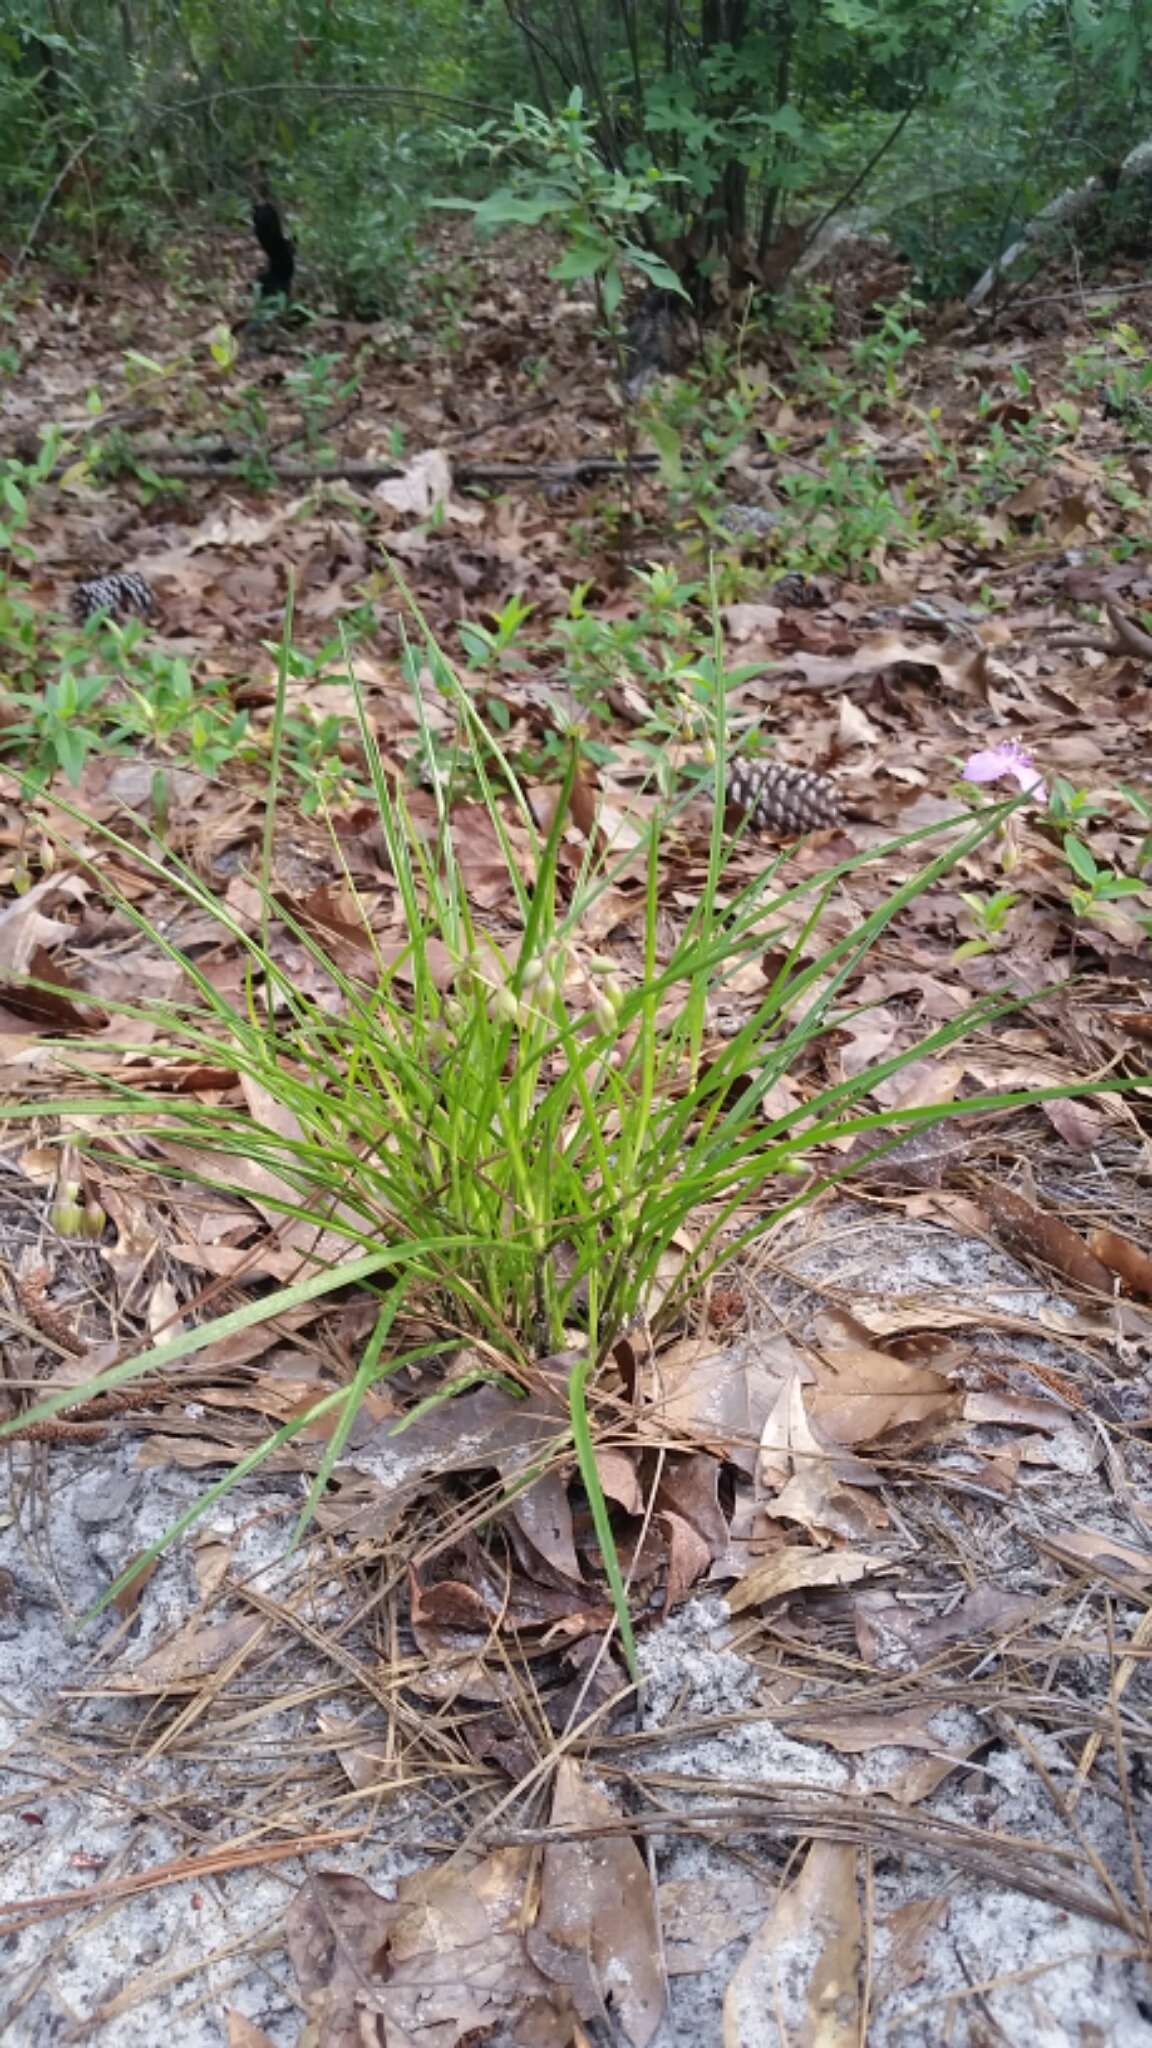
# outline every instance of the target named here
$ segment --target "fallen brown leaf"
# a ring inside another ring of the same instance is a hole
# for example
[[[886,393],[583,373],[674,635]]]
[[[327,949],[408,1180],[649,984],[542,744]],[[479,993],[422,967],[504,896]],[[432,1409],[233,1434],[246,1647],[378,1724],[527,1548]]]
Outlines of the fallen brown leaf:
[[[802,2042],[806,2048],[859,2048],[861,2012],[859,1977],[862,1925],[856,1885],[857,1849],[829,1842],[814,1842],[809,1849],[799,1876],[789,1885],[751,1941],[725,1992],[723,2016],[723,2048],[790,2048]]]
[[[1152,1550],[1140,1549],[1106,1532],[1087,1529],[1073,1525],[1045,1535],[1044,1547],[1046,1551],[1075,1565],[1087,1565],[1123,1579],[1131,1579],[1133,1585],[1142,1588],[1152,1582]]]
[[[449,1864],[400,1880],[395,1901],[387,1901],[361,1880],[340,1872],[312,1875],[288,1911],[288,1947],[308,2015],[317,2029],[318,2048],[363,2048],[366,2042],[386,2041],[390,2048],[447,2048],[488,2035],[499,2025],[531,2008],[538,2048],[567,2048],[572,2029],[527,1955],[521,1926],[531,1867],[531,1851],[510,1848],[465,1866]]]
[[[810,1334],[818,1352],[816,1367],[817,1384],[807,1391],[806,1407],[826,1439],[836,1444],[855,1446],[872,1443],[899,1433],[902,1442],[922,1442],[960,1414],[962,1395],[945,1377],[926,1366],[899,1359],[867,1344],[867,1333],[848,1316],[829,1309],[817,1315]]]
[[[1152,1296],[1152,1256],[1120,1234],[1106,1227],[1098,1227],[1090,1232],[1087,1242],[1090,1253],[1112,1272],[1118,1275],[1129,1290],[1135,1293]]]
[[[800,1740],[821,1742],[843,1754],[863,1754],[877,1748],[892,1746],[915,1749],[936,1750],[941,1746],[928,1728],[928,1710],[912,1708],[907,1710],[871,1713],[865,1709],[854,1714],[821,1719],[817,1710],[811,1719],[788,1720],[788,1734]]]
[[[113,1688],[119,1692],[157,1694],[197,1691],[206,1675],[242,1653],[267,1631],[269,1623],[259,1615],[240,1614],[215,1624],[194,1620],[181,1629],[173,1639],[148,1655],[139,1664],[114,1679]]]
[[[772,1881],[736,1863],[717,1877],[672,1880],[659,1885],[658,1902],[669,1976],[697,1973],[709,1966],[722,1949],[751,1932],[764,1918]]]
[[[1106,1295],[1113,1291],[1107,1267],[1092,1254],[1084,1240],[1058,1217],[1040,1209],[1014,1191],[983,1182],[978,1193],[995,1235],[1015,1256],[1037,1260],[1063,1276],[1075,1287]]]
[[[762,1431],[757,1471],[759,1486],[775,1498],[765,1501],[764,1512],[772,1518],[797,1522],[821,1536],[834,1535],[851,1542],[887,1525],[887,1515],[878,1502],[871,1501],[863,1489],[877,1484],[872,1468],[842,1448],[817,1437],[809,1423],[800,1371],[795,1371],[783,1387]]]
[[[227,2029],[227,2048],[273,2048],[270,2037],[234,2008],[228,2008],[225,2014]]]
[[[755,1566],[731,1588],[727,1596],[727,1603],[732,1612],[736,1613],[803,1588],[838,1586],[853,1583],[872,1573],[892,1571],[893,1567],[884,1560],[849,1550],[816,1551],[794,1547]]]
[[[544,1853],[538,1914],[526,1940],[530,1955],[547,1978],[565,1988],[582,2019],[611,2012],[633,2048],[646,2048],[659,2027],[666,1999],[655,1907],[647,1865],[634,1841],[625,1835],[609,1835],[549,1844]],[[551,1817],[552,1827],[586,1828],[619,1821],[619,1812],[605,1796],[588,1785],[576,1764],[566,1758],[558,1765]]]
[[[714,1340],[690,1338],[677,1343],[660,1356],[652,1370],[652,1415],[662,1434],[675,1429],[696,1438],[749,1473],[754,1472],[762,1431],[788,1374],[801,1367],[800,1353],[784,1339],[730,1348],[718,1346]]]

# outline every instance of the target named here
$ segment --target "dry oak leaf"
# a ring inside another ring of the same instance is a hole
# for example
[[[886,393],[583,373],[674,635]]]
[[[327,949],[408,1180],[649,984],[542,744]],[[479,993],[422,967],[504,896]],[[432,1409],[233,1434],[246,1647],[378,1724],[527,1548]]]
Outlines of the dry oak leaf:
[[[712,1339],[686,1338],[659,1356],[652,1369],[650,1387],[651,1415],[662,1435],[674,1430],[696,1440],[751,1474],[756,1467],[760,1438],[787,1378],[802,1367],[801,1354],[785,1339],[722,1348]]]
[[[823,1841],[812,1843],[798,1877],[782,1894],[749,1945],[726,1990],[723,2011],[723,2048],[857,2048],[861,2039],[860,1966],[862,1927],[856,1884],[857,1848]]]
[[[38,906],[47,898],[78,897],[84,893],[82,883],[53,875],[34,885],[0,911],[0,974],[4,979],[21,976],[29,972],[36,954],[58,943],[66,942],[75,936],[74,924],[47,916]]]
[[[320,1873],[311,1877],[288,1911],[287,1935],[289,1951],[318,2048],[450,2048],[486,2036],[531,2008],[539,2021],[552,2019],[551,2030],[537,2023],[533,2037],[544,2048],[567,2048],[572,2029],[551,2001],[548,1985],[526,1956],[520,1922],[531,1869],[531,1851],[512,1848],[466,1866],[448,1864],[401,1880],[395,1901],[387,1901],[361,1880],[343,1873]]]
[[[878,1484],[871,1467],[841,1447],[819,1440],[809,1423],[800,1371],[791,1373],[763,1427],[757,1469],[758,1486],[776,1497],[764,1503],[764,1512],[775,1519],[796,1521],[814,1532],[853,1541],[887,1525],[888,1517],[878,1502],[871,1501],[864,1489]]]
[[[871,1573],[890,1572],[895,1568],[885,1560],[852,1550],[817,1551],[795,1547],[773,1556],[756,1565],[732,1587],[726,1597],[729,1609],[734,1613],[805,1588],[840,1586],[856,1582]]]
[[[154,1694],[198,1693],[207,1675],[227,1664],[241,1662],[261,1637],[268,1633],[270,1623],[260,1615],[238,1614],[214,1624],[193,1620],[131,1670],[111,1682],[110,1689],[118,1692]]]
[[[631,1837],[616,1833],[550,1843],[544,1853],[538,1914],[527,1936],[528,1951],[543,1974],[564,1987],[581,2018],[612,2016],[633,2048],[647,2048],[659,2027],[666,2001],[656,1910],[647,1865]],[[619,1824],[620,1813],[604,1795],[587,1784],[575,1763],[565,1759],[558,1765],[551,1815],[552,1827],[577,1829]]]
[[[959,1415],[963,1396],[943,1375],[926,1366],[897,1358],[869,1345],[866,1331],[849,1315],[823,1310],[813,1324],[812,1335],[817,1346],[816,1385],[808,1389],[806,1406],[825,1438],[838,1445],[873,1443],[894,1434],[922,1440]]]

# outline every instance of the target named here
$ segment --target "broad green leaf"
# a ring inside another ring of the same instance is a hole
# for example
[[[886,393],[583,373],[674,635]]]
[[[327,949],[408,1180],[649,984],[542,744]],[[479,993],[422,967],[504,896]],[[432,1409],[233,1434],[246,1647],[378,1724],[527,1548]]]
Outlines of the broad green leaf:
[[[689,296],[678,276],[663,259],[644,250],[633,248],[629,252],[630,260],[635,267],[643,272],[657,288],[676,294],[689,303]]]
[[[1087,845],[1071,833],[1064,835],[1063,844],[1065,855],[1072,870],[1083,882],[1090,885],[1096,882],[1099,872],[1096,860]]]
[[[593,276],[607,265],[613,258],[613,243],[607,237],[596,243],[585,241],[571,244],[558,261],[551,267],[550,275],[558,281],[571,282]]]
[[[566,194],[555,188],[544,188],[532,196],[520,196],[508,189],[501,189],[475,207],[475,219],[480,226],[498,226],[507,224],[538,225],[570,203]]]

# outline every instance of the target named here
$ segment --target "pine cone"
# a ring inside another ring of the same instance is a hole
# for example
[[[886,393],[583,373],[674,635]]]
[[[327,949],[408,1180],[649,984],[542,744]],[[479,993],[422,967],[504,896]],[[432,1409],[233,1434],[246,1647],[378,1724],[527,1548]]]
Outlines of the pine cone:
[[[75,621],[81,625],[100,611],[113,618],[122,619],[131,613],[146,616],[153,610],[155,602],[154,594],[145,579],[134,572],[116,572],[78,584],[71,594],[71,609]]]
[[[745,814],[755,829],[774,831],[782,836],[797,835],[837,824],[841,814],[834,786],[829,779],[810,770],[780,762],[736,760],[729,769],[726,788],[729,805]]]
[[[784,607],[811,609],[818,609],[826,602],[824,594],[818,585],[796,570],[787,573],[774,584],[769,593],[773,602]]]

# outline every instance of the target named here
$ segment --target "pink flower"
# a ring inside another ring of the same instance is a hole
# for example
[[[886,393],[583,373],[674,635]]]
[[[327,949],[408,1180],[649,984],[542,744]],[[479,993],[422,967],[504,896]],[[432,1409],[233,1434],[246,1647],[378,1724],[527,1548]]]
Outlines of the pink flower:
[[[1044,779],[1034,766],[1030,753],[1015,739],[1006,739],[993,746],[973,753],[964,764],[963,775],[965,780],[979,784],[987,784],[1009,779],[1014,780],[1021,791],[1044,800],[1047,794]]]

